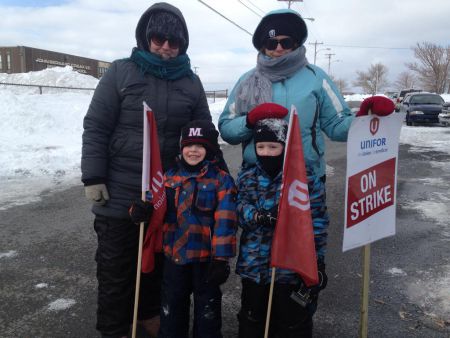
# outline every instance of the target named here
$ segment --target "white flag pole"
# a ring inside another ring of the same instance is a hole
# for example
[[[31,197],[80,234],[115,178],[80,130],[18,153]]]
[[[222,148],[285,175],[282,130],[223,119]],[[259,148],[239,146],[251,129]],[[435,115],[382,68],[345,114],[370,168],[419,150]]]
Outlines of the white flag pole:
[[[150,157],[150,148],[149,144],[150,136],[150,129],[148,125],[147,115],[147,111],[151,110],[145,102],[143,102],[144,109],[143,110],[143,155],[142,157],[143,161],[142,168],[142,192],[141,197],[142,201],[146,201],[146,191],[150,189],[149,184],[150,174],[148,168]],[[140,222],[138,251],[137,268],[136,276],[135,295],[133,316],[132,333],[132,338],[136,338],[136,332],[138,312],[139,297],[140,287],[141,269],[142,263],[142,254],[144,231],[144,222]]]
[[[270,287],[268,304],[267,311],[266,319],[265,330],[264,338],[268,338],[270,322],[271,310],[273,294],[274,285],[276,269],[275,267],[272,267],[272,271],[271,282]]]

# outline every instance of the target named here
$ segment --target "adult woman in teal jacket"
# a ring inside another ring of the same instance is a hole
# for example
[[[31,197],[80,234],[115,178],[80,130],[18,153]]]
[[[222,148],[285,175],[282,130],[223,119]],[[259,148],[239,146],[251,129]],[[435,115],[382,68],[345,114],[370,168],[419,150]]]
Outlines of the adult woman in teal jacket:
[[[253,36],[253,44],[258,52],[256,67],[243,75],[235,86],[219,119],[219,128],[222,138],[230,144],[243,144],[243,171],[256,164],[256,156],[253,138],[253,127],[258,120],[269,118],[281,118],[277,111],[252,109],[263,103],[273,102],[288,108],[295,106],[298,112],[306,167],[308,177],[309,195],[315,197],[311,207],[318,267],[321,273],[320,284],[313,289],[320,290],[326,286],[325,261],[327,230],[329,222],[326,204],[325,183],[326,166],[325,161],[325,134],[333,141],[346,141],[349,128],[354,117],[348,106],[332,81],[321,68],[309,64],[305,56],[306,50],[304,46],[307,36],[307,28],[305,22],[297,12],[289,9],[271,11],[261,21],[257,27]],[[268,289],[263,284],[268,282],[253,280],[243,286],[243,293],[253,295],[242,300],[239,316],[239,335],[246,338],[259,336],[258,331],[266,315],[260,311],[260,300],[264,298]],[[359,114],[367,115],[369,108],[374,113],[387,114],[393,111],[392,102],[388,98],[372,97],[363,102]],[[312,316],[315,306],[309,307],[310,313],[304,320],[286,327],[286,337],[312,337]],[[244,229],[246,224],[239,224]],[[314,303],[318,300],[316,293]]]
[[[325,175],[325,165],[324,156],[325,148],[324,133],[331,139],[335,141],[346,141],[348,130],[353,118],[352,114],[348,106],[332,81],[321,68],[309,64],[305,55],[306,50],[304,43],[307,37],[307,30],[305,22],[297,12],[287,9],[272,11],[265,16],[257,27],[253,37],[253,44],[258,51],[257,64],[255,68],[242,75],[232,91],[219,121],[219,128],[222,138],[230,144],[237,144],[244,143],[243,160],[245,164],[254,164],[256,159],[252,137],[252,129],[247,123],[246,114],[258,104],[266,102],[275,102],[289,109],[293,104],[298,111],[306,163],[315,175],[321,177]]]

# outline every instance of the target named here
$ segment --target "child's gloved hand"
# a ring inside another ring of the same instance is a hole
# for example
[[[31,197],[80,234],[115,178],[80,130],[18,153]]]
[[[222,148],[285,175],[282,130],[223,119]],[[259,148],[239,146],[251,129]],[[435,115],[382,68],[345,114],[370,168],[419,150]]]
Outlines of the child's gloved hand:
[[[311,294],[318,294],[321,290],[325,289],[327,285],[328,279],[327,275],[325,271],[325,264],[324,262],[319,260],[318,263],[318,274],[319,280],[318,284],[311,287]]]
[[[276,213],[272,213],[271,211],[267,211],[261,210],[263,211],[257,211],[255,218],[256,223],[265,227],[275,227],[277,219],[277,217]]]
[[[363,100],[361,104],[360,109],[356,114],[356,117],[362,116],[369,115],[369,110],[373,114],[380,116],[385,116],[389,115],[394,112],[395,106],[392,100],[387,98],[383,96],[373,96]]]
[[[230,272],[230,267],[228,261],[224,260],[219,260],[213,259],[210,263],[208,269],[206,277],[206,283],[216,285],[220,285],[224,283],[225,283],[229,276]]]
[[[142,222],[149,222],[150,219],[152,215],[154,209],[152,203],[148,201],[136,200],[131,205],[129,209],[129,214],[131,219],[133,223],[138,224]]]
[[[263,119],[272,118],[284,118],[288,113],[288,109],[278,104],[274,103],[264,103],[259,105],[254,108],[247,114],[246,121],[246,126],[251,129],[255,126],[256,122]]]

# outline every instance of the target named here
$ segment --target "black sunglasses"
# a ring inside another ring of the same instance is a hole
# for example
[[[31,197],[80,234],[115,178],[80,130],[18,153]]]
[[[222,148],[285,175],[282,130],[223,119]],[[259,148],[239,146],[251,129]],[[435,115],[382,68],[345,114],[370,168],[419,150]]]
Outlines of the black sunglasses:
[[[294,47],[295,43],[293,39],[289,37],[288,37],[278,40],[274,38],[270,38],[266,40],[265,44],[265,48],[268,50],[275,50],[277,47],[279,43],[283,49],[291,49]]]
[[[154,34],[156,35],[152,35],[151,40],[153,43],[159,47],[161,47],[167,40],[169,45],[169,46],[171,49],[175,49],[180,48],[181,42],[181,40],[177,38],[172,37],[163,35],[161,34]]]

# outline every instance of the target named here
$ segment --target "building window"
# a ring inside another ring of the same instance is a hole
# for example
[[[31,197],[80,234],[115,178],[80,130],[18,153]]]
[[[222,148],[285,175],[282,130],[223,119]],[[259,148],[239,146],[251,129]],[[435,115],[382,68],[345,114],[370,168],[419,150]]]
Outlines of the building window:
[[[103,76],[108,68],[104,67],[98,67],[98,72],[99,78]]]
[[[6,54],[6,70],[11,70],[11,58],[10,51],[7,51]]]

